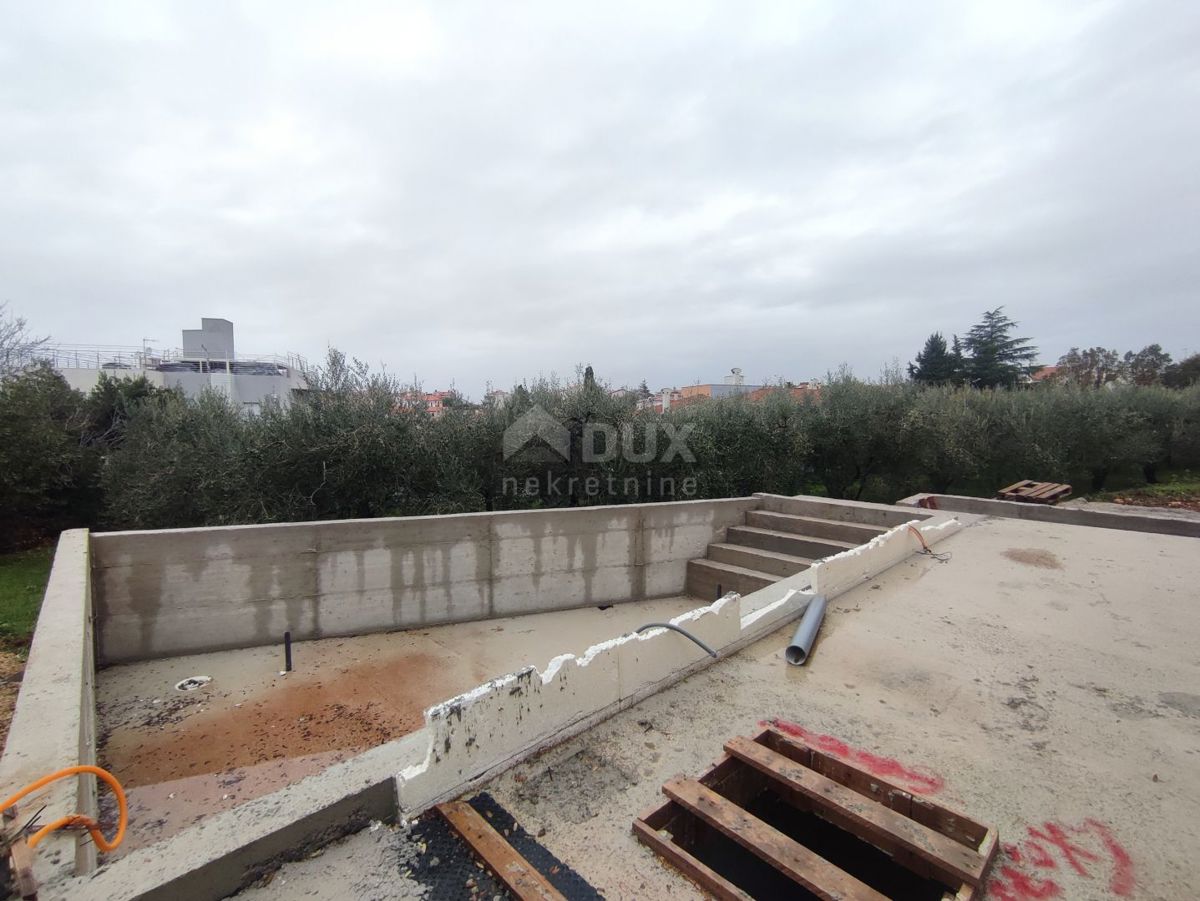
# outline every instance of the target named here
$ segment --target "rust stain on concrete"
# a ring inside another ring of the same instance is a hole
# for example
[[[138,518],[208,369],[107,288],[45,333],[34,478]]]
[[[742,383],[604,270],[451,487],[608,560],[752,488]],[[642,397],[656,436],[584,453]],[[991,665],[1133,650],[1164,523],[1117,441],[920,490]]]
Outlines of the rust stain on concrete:
[[[1063,565],[1057,556],[1051,552],[1042,549],[1026,548],[1011,548],[1003,551],[1003,556],[1015,562],[1039,568],[1052,569],[1063,569]]]
[[[104,750],[105,762],[130,788],[274,761],[333,751],[361,751],[407,734],[423,726],[423,710],[459,690],[450,671],[434,654],[418,652],[383,662],[369,661],[297,678],[249,698],[238,707],[203,711],[160,729],[127,728],[114,732]]]

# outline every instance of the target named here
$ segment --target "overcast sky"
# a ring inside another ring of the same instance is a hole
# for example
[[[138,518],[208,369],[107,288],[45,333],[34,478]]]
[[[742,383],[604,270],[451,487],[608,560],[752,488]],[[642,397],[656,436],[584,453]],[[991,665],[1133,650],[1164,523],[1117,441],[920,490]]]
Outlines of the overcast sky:
[[[7,3],[0,17],[0,299],[58,342],[174,345],[204,315],[233,319],[240,352],[293,351],[320,358],[329,344],[430,388],[455,384],[469,394],[589,363],[609,383],[660,386],[719,380],[734,365],[752,380],[813,378],[844,362],[870,377],[895,358],[908,362],[931,331],[964,332],[986,309],[1003,304],[1051,363],[1072,344],[1137,348],[1157,340],[1175,355],[1200,347],[1200,6],[1193,2],[794,3],[430,3]]]

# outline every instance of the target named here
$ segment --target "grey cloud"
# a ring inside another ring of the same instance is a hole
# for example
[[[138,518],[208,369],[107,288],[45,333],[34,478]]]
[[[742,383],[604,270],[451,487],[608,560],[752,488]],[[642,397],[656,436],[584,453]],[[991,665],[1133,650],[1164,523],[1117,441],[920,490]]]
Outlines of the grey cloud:
[[[144,4],[7,9],[0,41],[1,296],[42,331],[71,342],[136,343],[147,334],[168,343],[203,314],[234,318],[242,348],[322,354],[328,344],[434,386],[454,381],[468,393],[588,362],[614,383],[665,385],[715,379],[736,364],[753,377],[811,378],[846,361],[866,375],[914,354],[929,331],[964,332],[983,310],[1004,303],[1050,361],[1071,345],[1197,347],[1200,195],[1193,151],[1200,137],[1200,12],[1187,5],[1125,1],[1096,6],[1036,4],[970,8],[957,4],[612,6],[459,4],[404,6]]]

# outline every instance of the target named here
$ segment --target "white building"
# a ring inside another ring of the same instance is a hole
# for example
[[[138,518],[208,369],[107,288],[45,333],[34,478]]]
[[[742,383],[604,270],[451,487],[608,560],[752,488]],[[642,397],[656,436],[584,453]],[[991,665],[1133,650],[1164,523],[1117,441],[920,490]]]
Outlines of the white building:
[[[73,388],[90,393],[103,373],[113,377],[132,378],[143,376],[153,385],[180,389],[189,397],[199,396],[206,389],[218,391],[248,412],[258,412],[269,397],[284,405],[290,403],[294,393],[308,388],[303,372],[305,361],[294,353],[283,356],[272,354],[240,355],[235,353],[233,323],[226,319],[203,318],[199,329],[183,329],[180,348],[164,351],[154,350],[146,343],[141,347],[82,345],[57,345],[40,349],[37,356],[47,359]]]

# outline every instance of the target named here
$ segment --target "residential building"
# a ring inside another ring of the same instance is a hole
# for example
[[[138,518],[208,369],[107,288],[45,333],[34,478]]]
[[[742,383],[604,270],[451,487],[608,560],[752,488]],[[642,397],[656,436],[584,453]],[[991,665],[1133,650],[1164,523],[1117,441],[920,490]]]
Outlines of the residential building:
[[[746,384],[742,370],[735,367],[723,379],[721,383],[696,384],[683,387],[680,391],[681,397],[675,405],[686,405],[705,400],[747,394],[766,386]]]
[[[426,412],[435,417],[440,417],[452,405],[459,395],[453,390],[425,392],[422,398]]]
[[[810,399],[817,400],[820,395],[820,388],[818,384],[813,382],[803,382],[792,385],[778,385],[759,388],[749,393],[748,398],[751,402],[761,402],[775,392],[788,392],[792,398],[802,401]]]
[[[639,399],[636,407],[640,410],[649,410],[661,414],[673,406],[679,404],[682,398],[682,392],[676,388],[663,388],[648,397]]]
[[[129,379],[144,377],[153,385],[181,390],[186,396],[195,397],[207,390],[217,391],[249,413],[258,412],[267,401],[287,405],[297,392],[307,390],[305,359],[295,354],[266,354],[238,355],[235,350],[233,322],[219,318],[202,318],[200,329],[182,329],[180,348],[156,351],[145,338],[140,346],[63,344],[41,348],[39,357],[48,360],[73,388],[89,393],[103,375]]]
[[[436,418],[442,416],[461,397],[456,390],[437,390],[429,392],[409,390],[400,395],[404,406],[410,409],[421,410]]]
[[[775,391],[786,391],[799,400],[819,398],[820,387],[817,382],[805,382],[783,385],[746,385],[740,369],[735,368],[719,383],[698,384],[675,388],[666,388],[638,402],[638,410],[650,410],[660,414],[674,407],[686,406],[709,399],[743,395],[753,402],[761,401]]]

